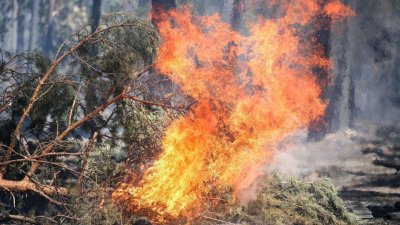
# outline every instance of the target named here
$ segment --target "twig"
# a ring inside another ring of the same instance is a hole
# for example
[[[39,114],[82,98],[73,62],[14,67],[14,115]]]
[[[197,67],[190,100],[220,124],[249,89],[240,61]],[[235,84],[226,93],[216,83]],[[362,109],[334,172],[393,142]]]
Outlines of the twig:
[[[83,178],[84,173],[86,170],[88,160],[90,151],[92,150],[96,141],[96,140],[98,133],[99,132],[94,132],[90,140],[88,145],[85,150],[84,155],[83,162],[77,182],[78,185],[81,184]]]
[[[4,220],[6,219],[10,220],[14,220],[21,221],[33,224],[39,224],[35,219],[21,215],[8,215],[4,216],[0,216],[1,219]]]
[[[85,84],[79,86],[79,87],[73,101],[71,108],[69,112],[68,119],[68,126],[70,126],[72,122],[73,113],[75,109],[76,103],[82,88],[86,85],[86,81]]]
[[[206,216],[203,215],[202,217],[206,219],[215,221],[226,225],[242,225],[240,224],[232,223],[221,220]]]

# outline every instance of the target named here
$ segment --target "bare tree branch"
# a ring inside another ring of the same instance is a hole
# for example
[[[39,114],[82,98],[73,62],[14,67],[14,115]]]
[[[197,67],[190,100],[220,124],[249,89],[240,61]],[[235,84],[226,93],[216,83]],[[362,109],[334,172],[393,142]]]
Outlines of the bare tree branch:
[[[94,132],[90,140],[88,145],[85,150],[83,158],[83,163],[81,168],[79,178],[78,176],[77,184],[81,184],[82,180],[84,176],[83,176],[87,168],[88,159],[90,151],[92,150],[96,141],[97,136],[98,132]]]
[[[14,220],[18,221],[25,222],[33,224],[41,224],[35,220],[35,219],[21,215],[6,215],[4,216],[0,216],[0,221],[3,220]]]

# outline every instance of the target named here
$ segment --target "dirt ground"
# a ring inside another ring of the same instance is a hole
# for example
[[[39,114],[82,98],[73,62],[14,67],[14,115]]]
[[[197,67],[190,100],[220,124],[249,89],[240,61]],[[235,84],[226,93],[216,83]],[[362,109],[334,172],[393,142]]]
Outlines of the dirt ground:
[[[346,205],[358,218],[362,224],[400,224],[400,174],[394,167],[397,165],[385,167],[376,162],[385,162],[389,160],[392,164],[393,159],[399,162],[400,154],[397,148],[400,144],[400,132],[396,131],[378,135],[375,133],[359,132],[349,129],[344,131],[332,134],[328,134],[323,140],[316,142],[308,142],[306,132],[299,133],[287,139],[279,152],[271,169],[285,175],[300,177],[306,180],[311,180],[323,176],[331,178],[332,182],[338,189]]]

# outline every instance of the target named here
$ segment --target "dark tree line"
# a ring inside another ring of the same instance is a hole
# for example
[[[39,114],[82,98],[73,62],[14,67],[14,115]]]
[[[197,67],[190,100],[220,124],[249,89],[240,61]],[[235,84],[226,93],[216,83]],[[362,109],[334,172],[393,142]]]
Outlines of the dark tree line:
[[[138,4],[132,4],[136,1],[125,0],[116,2],[112,1],[90,0],[77,0],[67,1],[45,0],[5,0],[0,2],[0,28],[4,37],[7,37],[2,44],[2,49],[6,49],[20,52],[26,50],[32,50],[37,49],[45,53],[49,56],[55,54],[56,49],[70,33],[86,24],[92,25],[93,30],[97,28],[102,14],[109,10],[127,11],[126,7],[128,4],[131,10],[138,10],[135,7],[146,9],[152,3],[148,0],[137,0]]]

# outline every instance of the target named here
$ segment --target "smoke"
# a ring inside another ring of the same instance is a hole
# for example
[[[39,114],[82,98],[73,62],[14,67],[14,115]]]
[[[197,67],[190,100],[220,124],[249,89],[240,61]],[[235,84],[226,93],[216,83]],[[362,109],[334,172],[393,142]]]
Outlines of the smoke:
[[[257,178],[249,187],[240,192],[241,200],[243,204],[255,199],[257,195],[259,184],[265,175],[275,173],[285,177],[302,179],[308,181],[313,181],[321,177],[330,177],[336,187],[342,187],[357,184],[359,177],[353,175],[359,173],[360,171],[367,172],[374,168],[371,164],[372,156],[365,156],[360,150],[359,138],[374,140],[376,135],[371,134],[369,135],[349,129],[344,129],[338,132],[327,134],[322,140],[315,142],[310,142],[308,138],[308,131],[304,129],[294,133],[284,140],[276,152],[273,161],[263,165],[253,172]]]
[[[345,168],[349,170],[353,168],[360,168],[366,162],[362,161],[363,155],[359,149],[359,143],[353,140],[359,135],[355,130],[346,129],[346,130],[326,135],[323,140],[316,142],[309,142],[307,139],[307,133],[304,131],[299,132],[285,140],[286,143],[276,155],[275,162],[269,169],[290,176],[312,179],[320,175],[316,173],[325,169],[334,167],[341,168]]]
[[[275,154],[273,161],[257,168],[254,172],[254,176],[257,177],[252,184],[240,192],[241,201],[244,205],[257,197],[259,185],[262,181],[265,175],[276,173],[283,177],[300,179],[311,182],[322,177],[329,177],[334,185],[339,188],[352,188],[365,182],[369,177],[360,175],[373,174],[378,174],[390,172],[388,169],[374,166],[371,162],[375,159],[375,156],[363,154],[361,150],[362,146],[361,142],[375,141],[379,140],[375,134],[376,127],[371,127],[370,132],[364,131],[361,132],[347,128],[334,133],[327,134],[323,139],[316,142],[310,142],[308,136],[308,130],[303,130],[299,131],[286,138],[281,144]]]

